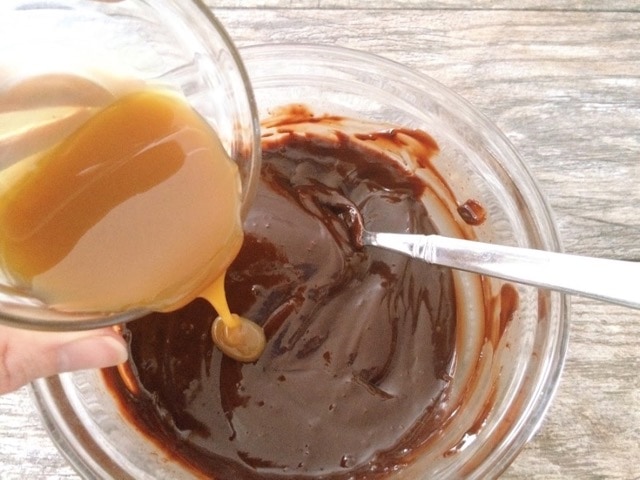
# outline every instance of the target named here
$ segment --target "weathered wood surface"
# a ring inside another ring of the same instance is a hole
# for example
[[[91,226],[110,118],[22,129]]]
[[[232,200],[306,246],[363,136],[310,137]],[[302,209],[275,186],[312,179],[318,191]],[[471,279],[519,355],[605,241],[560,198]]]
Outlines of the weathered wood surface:
[[[333,44],[365,50],[399,61],[435,78],[471,101],[503,130],[523,156],[554,209],[566,250],[574,253],[640,260],[640,27],[640,3],[629,1],[594,2],[565,0],[546,7],[533,0],[435,1],[425,8],[421,0],[397,0],[358,2],[351,0],[314,1],[296,0],[209,0],[211,6],[239,45],[273,42],[299,42]],[[572,326],[569,353],[559,390],[542,428],[503,476],[509,479],[550,479],[583,478],[640,479],[640,312],[577,298],[572,299]],[[0,398],[0,479],[78,478],[55,449],[42,428],[25,389]]]

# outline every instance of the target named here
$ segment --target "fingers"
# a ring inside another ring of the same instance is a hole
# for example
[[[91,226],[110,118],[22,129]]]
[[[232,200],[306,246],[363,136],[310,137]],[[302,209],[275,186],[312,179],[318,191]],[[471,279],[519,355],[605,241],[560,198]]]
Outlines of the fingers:
[[[83,332],[37,332],[0,326],[0,394],[12,391],[37,378],[46,377],[59,373],[84,369],[102,368],[119,364],[127,360],[127,349],[124,340],[112,329],[108,328]]]

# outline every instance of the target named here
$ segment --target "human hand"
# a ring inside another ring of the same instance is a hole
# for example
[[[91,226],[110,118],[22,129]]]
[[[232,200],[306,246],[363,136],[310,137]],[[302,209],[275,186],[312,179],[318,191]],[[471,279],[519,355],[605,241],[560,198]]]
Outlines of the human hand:
[[[0,325],[0,394],[11,392],[37,378],[45,377],[64,372],[84,369],[101,368],[116,365],[125,361],[128,355],[124,339],[110,328],[79,332],[44,332],[18,329]]]

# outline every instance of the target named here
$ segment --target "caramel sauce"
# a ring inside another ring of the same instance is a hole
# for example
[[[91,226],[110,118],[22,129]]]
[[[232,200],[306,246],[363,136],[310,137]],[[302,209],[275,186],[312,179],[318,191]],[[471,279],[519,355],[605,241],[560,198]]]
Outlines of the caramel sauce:
[[[31,79],[1,93],[3,161],[19,152],[25,156],[0,172],[0,263],[13,288],[26,291],[59,310],[108,312],[140,307],[161,311],[176,309],[194,299],[223,274],[241,247],[243,236],[240,217],[240,182],[236,164],[229,158],[211,127],[180,96],[162,90],[147,88],[115,98],[104,88],[85,80],[76,80],[86,95],[62,87],[70,78],[40,77],[40,87],[57,98],[35,94],[38,80]],[[223,288],[214,300],[217,310],[227,307]],[[28,144],[54,144],[37,153],[27,149]]]
[[[204,291],[199,295],[208,301],[215,309],[220,314],[212,324],[211,333],[214,342],[224,354],[236,360],[244,362],[252,362],[258,360],[266,345],[266,338],[262,327],[248,319],[232,313],[229,309],[225,293],[224,282],[224,274],[215,281]]]

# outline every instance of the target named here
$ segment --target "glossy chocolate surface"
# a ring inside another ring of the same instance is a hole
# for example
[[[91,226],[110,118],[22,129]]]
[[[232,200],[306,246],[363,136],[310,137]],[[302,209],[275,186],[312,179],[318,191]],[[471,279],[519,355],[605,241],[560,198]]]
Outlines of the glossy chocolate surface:
[[[262,174],[257,197],[244,225],[245,237],[243,248],[227,274],[226,289],[231,310],[264,326],[268,344],[264,353],[255,363],[243,364],[225,357],[211,343],[210,326],[217,313],[201,298],[174,313],[152,314],[122,328],[131,345],[131,362],[125,369],[105,371],[105,377],[127,417],[171,456],[205,476],[216,478],[384,478],[417,454],[440,428],[455,356],[456,328],[455,292],[451,272],[390,252],[358,245],[357,238],[361,218],[366,228],[377,231],[434,233],[434,227],[420,198],[426,185],[417,177],[382,154],[362,148],[361,141],[416,142],[428,153],[438,149],[424,132],[387,131],[359,137],[360,143],[339,132],[334,142],[310,135],[289,135],[279,126],[280,135],[264,138]]]

